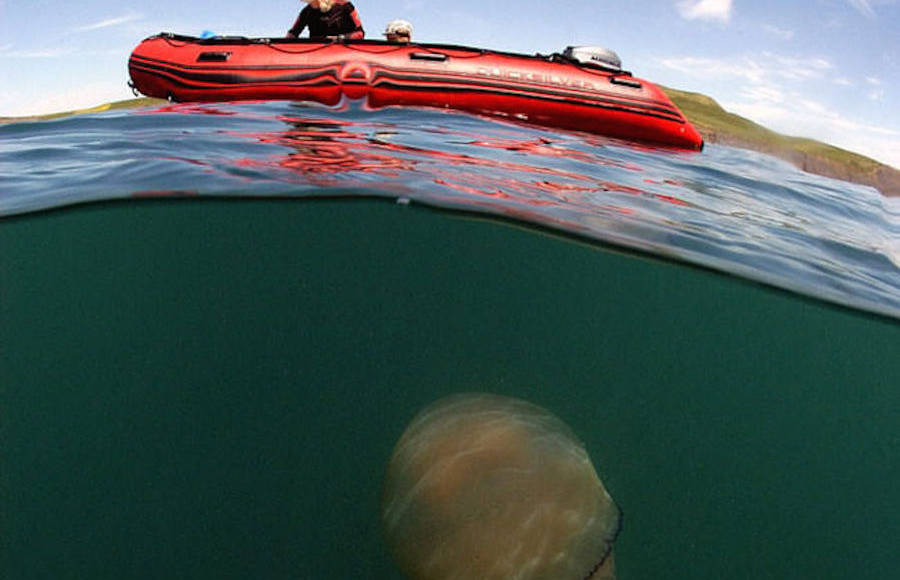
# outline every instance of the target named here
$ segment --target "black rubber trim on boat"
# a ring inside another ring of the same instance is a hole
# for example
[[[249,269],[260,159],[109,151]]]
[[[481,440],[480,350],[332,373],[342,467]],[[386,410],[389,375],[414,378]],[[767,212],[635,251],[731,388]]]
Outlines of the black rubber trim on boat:
[[[440,53],[420,52],[414,52],[409,55],[410,60],[418,60],[440,62],[445,62],[449,59],[448,55]]]
[[[631,78],[623,78],[616,76],[610,77],[610,83],[625,86],[638,89],[642,88],[642,84],[638,81]]]
[[[202,52],[197,58],[197,62],[227,62],[233,53],[229,51],[221,51],[219,52]]]

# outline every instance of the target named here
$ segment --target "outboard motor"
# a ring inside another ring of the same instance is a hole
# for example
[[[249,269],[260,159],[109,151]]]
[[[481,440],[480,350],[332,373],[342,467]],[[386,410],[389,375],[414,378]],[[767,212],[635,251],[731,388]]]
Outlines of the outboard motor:
[[[615,52],[606,48],[595,46],[568,46],[564,51],[563,56],[568,59],[585,65],[597,67],[612,72],[622,72],[621,60]]]

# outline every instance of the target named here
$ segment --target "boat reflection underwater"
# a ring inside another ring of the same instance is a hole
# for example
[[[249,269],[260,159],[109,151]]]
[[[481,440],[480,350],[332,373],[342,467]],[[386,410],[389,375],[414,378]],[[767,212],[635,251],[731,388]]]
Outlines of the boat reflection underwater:
[[[596,473],[584,447],[564,422],[544,409],[523,400],[491,394],[457,394],[439,400],[418,413],[399,440],[388,465],[383,492],[382,521],[385,539],[400,569],[413,580],[442,580],[451,578],[545,580],[575,579],[614,580],[613,544],[620,530],[621,514]]]
[[[572,231],[587,231],[591,227],[582,223],[584,216],[605,212],[622,215],[635,213],[629,204],[598,206],[598,196],[613,194],[647,197],[658,201],[685,206],[689,204],[673,196],[651,192],[635,186],[597,178],[578,171],[559,168],[560,164],[611,165],[620,170],[638,172],[642,170],[603,155],[569,147],[565,143],[540,136],[528,138],[511,131],[509,136],[498,135],[493,137],[439,127],[425,128],[441,144],[433,148],[403,144],[404,136],[390,125],[320,117],[283,116],[278,119],[291,127],[284,131],[242,135],[260,143],[283,146],[291,150],[286,154],[261,160],[246,158],[236,161],[243,169],[254,168],[271,176],[280,172],[285,180],[323,188],[363,188],[379,190],[386,196],[426,198],[427,204],[480,211],[533,223],[539,223]],[[586,135],[587,147],[601,148],[611,140]],[[483,154],[455,153],[447,150],[447,142],[454,143]],[[565,212],[568,216],[556,215],[548,220],[548,213]],[[556,163],[540,164],[540,160],[552,160]],[[510,161],[509,156],[518,156],[520,161]],[[296,174],[292,177],[283,174],[285,170]],[[410,189],[410,182],[422,186]]]

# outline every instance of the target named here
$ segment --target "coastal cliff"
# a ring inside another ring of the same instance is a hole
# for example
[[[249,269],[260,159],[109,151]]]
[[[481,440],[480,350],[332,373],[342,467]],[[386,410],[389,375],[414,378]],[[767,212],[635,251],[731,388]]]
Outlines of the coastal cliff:
[[[661,87],[694,125],[707,143],[716,143],[760,152],[780,158],[807,172],[876,188],[885,196],[900,196],[900,171],[894,168],[861,155],[810,139],[782,135],[724,109],[713,99],[705,95]]]

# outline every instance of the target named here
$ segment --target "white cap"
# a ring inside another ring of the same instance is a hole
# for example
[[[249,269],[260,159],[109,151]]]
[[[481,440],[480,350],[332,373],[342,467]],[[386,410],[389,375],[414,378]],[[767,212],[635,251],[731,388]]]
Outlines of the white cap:
[[[411,23],[402,19],[395,19],[388,23],[384,32],[384,35],[394,34],[412,36],[413,31],[413,27]]]

